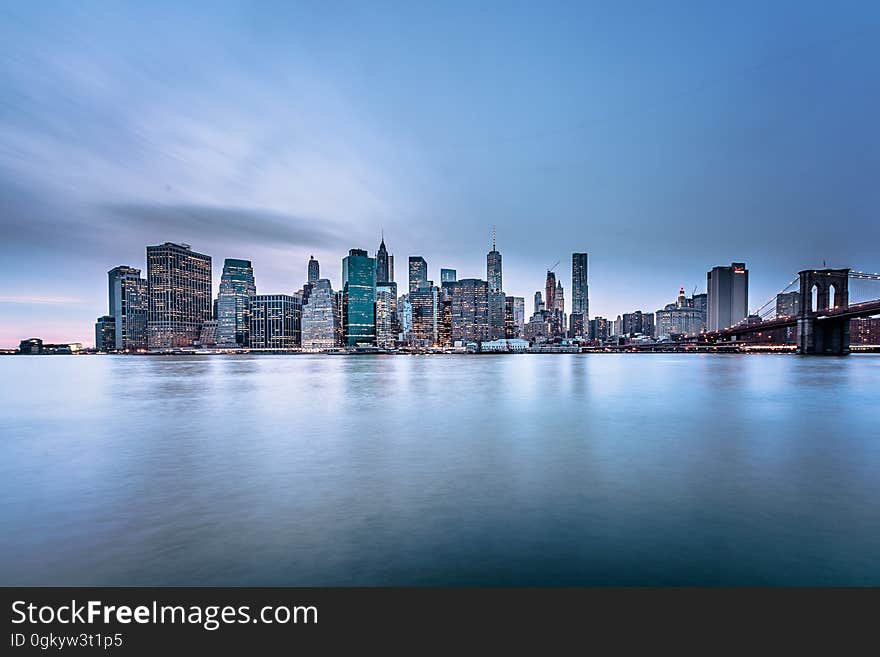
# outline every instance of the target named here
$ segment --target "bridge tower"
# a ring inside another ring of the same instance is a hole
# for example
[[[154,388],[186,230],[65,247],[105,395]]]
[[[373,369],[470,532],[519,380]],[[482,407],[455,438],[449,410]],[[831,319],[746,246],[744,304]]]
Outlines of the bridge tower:
[[[848,308],[849,304],[849,268],[843,269],[814,269],[799,271],[800,287],[799,298],[800,304],[797,324],[798,330],[798,353],[808,355],[818,354],[845,355],[850,352],[850,320],[846,318],[835,319],[830,312]]]

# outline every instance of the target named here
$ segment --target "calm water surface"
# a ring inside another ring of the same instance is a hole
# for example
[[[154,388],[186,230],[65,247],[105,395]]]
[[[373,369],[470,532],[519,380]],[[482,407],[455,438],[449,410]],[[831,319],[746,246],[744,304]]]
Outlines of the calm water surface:
[[[470,356],[8,357],[0,358],[0,527],[0,585],[774,584],[880,584],[880,357],[625,355]]]

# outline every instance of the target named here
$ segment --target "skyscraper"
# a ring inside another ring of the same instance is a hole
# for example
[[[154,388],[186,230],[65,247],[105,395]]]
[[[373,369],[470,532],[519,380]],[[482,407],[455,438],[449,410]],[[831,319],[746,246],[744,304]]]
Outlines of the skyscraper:
[[[716,331],[725,329],[738,323],[748,316],[748,271],[744,263],[733,263],[728,267],[721,266],[715,267],[707,273],[707,295],[708,317],[707,326],[709,331]]]
[[[545,286],[544,306],[547,311],[552,313],[556,308],[555,296],[556,294],[556,277],[554,272],[548,270],[546,275]]]
[[[115,328],[115,318],[111,315],[107,315],[98,318],[95,325],[95,348],[99,351],[112,351],[116,349]]]
[[[523,337],[524,325],[524,297],[505,296],[505,338],[510,339]]]
[[[422,256],[409,256],[409,292],[413,292],[424,286],[427,281],[427,264],[425,260]]]
[[[376,294],[376,346],[383,349],[391,349],[396,346],[398,321],[397,316],[397,284],[391,281],[377,283]]]
[[[449,290],[451,294],[451,305],[450,309],[451,323],[451,340],[456,341],[488,341],[489,329],[488,292],[488,282],[477,279],[462,279],[454,283],[449,284]]]
[[[585,337],[588,332],[589,312],[588,277],[588,253],[572,253],[572,309],[570,319],[570,331],[571,337],[580,336]]]
[[[542,299],[542,295],[541,291],[536,291],[534,297],[534,304],[533,313],[537,313],[544,310],[544,303]]]
[[[189,245],[166,242],[160,245],[147,246],[148,292],[149,300],[147,322],[148,345],[150,349],[164,349],[190,346],[199,339],[202,322],[212,319],[213,310],[212,297],[212,273],[210,256],[194,252]]]
[[[589,317],[588,273],[588,253],[572,253],[572,313],[579,313],[583,315],[585,322]]]
[[[301,343],[303,349],[331,349],[338,346],[339,322],[340,315],[335,294],[328,279],[320,279],[314,282],[308,301],[302,306]]]
[[[348,256],[343,258],[342,267],[343,295],[343,328],[345,344],[349,346],[362,346],[375,345],[376,259],[369,257],[366,251],[361,249],[351,249]]]
[[[431,347],[437,345],[439,337],[438,316],[438,300],[439,289],[433,286],[424,286],[409,294],[409,302],[411,306],[412,320],[412,328],[411,341],[413,346],[420,347]]]
[[[389,255],[386,248],[383,237],[376,255],[377,280],[377,284],[381,283],[392,282],[394,281],[393,255]]]
[[[307,282],[312,284],[318,281],[320,277],[320,268],[318,260],[317,261],[312,254],[308,263],[308,267]]]
[[[502,256],[497,250],[495,240],[495,234],[493,229],[493,240],[492,249],[487,255],[487,273],[489,320],[489,340],[502,339],[505,335],[505,296],[503,292],[502,273]]]
[[[301,298],[295,295],[276,294],[272,295],[255,295],[250,298],[250,326],[249,331],[251,348],[264,349],[288,349],[300,346],[301,342],[301,315],[302,311]]]
[[[251,261],[225,258],[217,302],[217,344],[221,346],[247,346],[249,333],[249,298],[257,294]]]
[[[440,272],[440,276],[441,286],[443,282],[444,283],[455,282],[457,279],[457,273],[455,269],[441,268]]]
[[[108,315],[114,317],[113,349],[120,351],[131,351],[147,348],[147,316],[149,303],[148,282],[140,277],[141,270],[127,266],[118,266],[108,271]]]

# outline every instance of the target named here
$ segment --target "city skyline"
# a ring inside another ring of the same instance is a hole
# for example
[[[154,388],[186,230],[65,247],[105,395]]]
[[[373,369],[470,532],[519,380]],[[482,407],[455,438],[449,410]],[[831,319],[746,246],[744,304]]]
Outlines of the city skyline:
[[[483,277],[492,224],[497,226],[506,294],[531,300],[552,261],[571,303],[571,252],[590,253],[590,317],[663,309],[679,288],[704,290],[706,271],[722,263],[746,261],[751,271],[750,309],[774,295],[792,272],[822,263],[878,270],[873,246],[880,238],[880,193],[873,181],[880,150],[874,118],[880,111],[877,69],[880,48],[871,27],[880,20],[880,8],[861,3],[826,12],[819,6],[780,2],[711,8],[695,2],[659,12],[646,6],[469,7],[415,8],[265,6],[248,8],[224,3],[175,7],[133,6],[121,13],[95,3],[42,10],[28,5],[2,9],[0,172],[3,284],[0,290],[0,346],[13,347],[24,337],[39,335],[50,341],[93,341],[96,310],[106,305],[101,279],[118,264],[144,269],[143,244],[187,243],[212,256],[212,298],[216,297],[224,258],[246,258],[254,263],[261,291],[289,295],[303,282],[302,261],[313,253],[336,288],[341,277],[341,255],[356,246],[373,252],[383,229],[400,279],[408,254],[422,254],[430,264],[429,280],[440,281],[439,268],[456,269],[460,279]]]

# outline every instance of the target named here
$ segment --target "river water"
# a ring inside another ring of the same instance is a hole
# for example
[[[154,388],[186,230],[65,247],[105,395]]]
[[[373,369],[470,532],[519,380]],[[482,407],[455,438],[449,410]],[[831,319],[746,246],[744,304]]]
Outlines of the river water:
[[[880,584],[880,356],[831,358],[773,355],[594,354],[590,355],[404,356],[47,356],[0,358],[0,585],[287,585]]]

